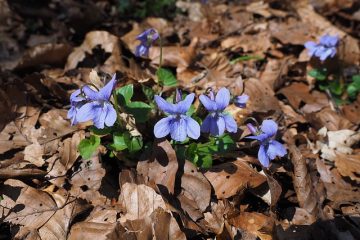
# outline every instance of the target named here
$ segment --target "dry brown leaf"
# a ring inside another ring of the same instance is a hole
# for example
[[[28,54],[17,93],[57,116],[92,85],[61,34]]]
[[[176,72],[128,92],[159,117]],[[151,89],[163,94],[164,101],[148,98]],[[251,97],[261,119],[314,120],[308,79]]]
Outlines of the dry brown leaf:
[[[106,173],[106,172],[102,165],[101,161],[101,157],[99,153],[95,153],[90,159],[86,160],[82,159],[78,171],[75,171],[70,180],[70,184],[72,184],[70,191],[71,196],[84,199],[92,203],[94,206],[99,205],[103,205],[109,202],[109,199],[100,193],[99,190],[102,183],[102,180]]]
[[[298,109],[300,108],[302,103],[305,104],[303,108],[306,113],[309,113],[316,112],[329,105],[329,102],[325,94],[320,94],[314,90],[314,94],[310,93],[310,87],[303,83],[301,83],[295,82],[290,85],[285,87],[278,91],[278,93],[280,93],[284,95],[288,100],[290,104],[294,109]]]
[[[263,214],[255,212],[242,212],[241,214],[236,217],[229,219],[229,223],[234,226],[243,230],[246,232],[253,234],[253,236],[258,237],[262,240],[272,240],[272,232],[274,225],[274,220],[271,218]]]
[[[360,93],[357,98],[353,103],[343,106],[342,109],[343,112],[345,117],[346,118],[350,121],[355,124],[360,125],[360,116],[359,112],[360,106]]]
[[[131,183],[125,183],[121,188],[121,193],[119,197],[119,204],[121,204],[124,209],[125,213],[120,220],[121,222],[125,222],[128,220],[133,221],[131,220],[143,219],[151,215],[158,207],[163,209],[167,209],[164,201],[161,195],[157,194],[153,189],[147,186],[142,184],[138,185]]]
[[[44,147],[42,146],[36,141],[30,145],[26,146],[24,150],[24,160],[25,160],[33,164],[38,167],[41,167],[45,162],[45,161],[42,156],[44,155]]]
[[[67,171],[72,168],[75,162],[79,156],[79,152],[77,151],[77,147],[81,140],[85,138],[85,131],[76,132],[71,138],[68,138],[61,142],[58,149],[59,153],[46,160],[49,163],[48,168],[48,177],[53,179],[49,180],[54,184],[59,187],[63,185],[65,180]]]
[[[275,91],[281,87],[284,83],[286,80],[286,76],[288,72],[289,68],[289,67],[294,59],[290,57],[286,57],[286,58],[280,60],[274,59],[269,59],[269,60],[266,65],[264,70],[259,77],[260,81],[267,83],[271,88]]]
[[[205,177],[209,180],[213,187],[216,195],[218,199],[228,198],[231,197],[247,188],[254,188],[259,186],[266,181],[266,177],[256,171],[243,161],[241,160],[235,160],[237,161],[225,163],[215,166],[210,169],[205,173]]]
[[[174,217],[169,213],[165,211],[161,208],[157,208],[150,216],[152,221],[153,229],[153,235],[155,239],[162,240],[185,240],[186,238],[185,234],[181,231]]]
[[[121,51],[119,47],[119,41],[117,37],[105,31],[93,31],[86,34],[84,41],[80,46],[74,49],[72,53],[68,57],[67,62],[65,66],[65,70],[75,69],[80,62],[84,60],[87,54],[92,54],[92,49],[99,45],[105,52],[112,54],[108,57],[101,68],[104,72],[113,73],[121,69],[123,65],[122,60],[120,56],[121,55]]]
[[[246,110],[250,113],[255,112],[267,112],[271,110],[277,110],[279,109],[279,105],[278,100],[274,97],[275,94],[271,87],[269,86],[265,83],[257,79],[251,78],[249,80],[245,81],[245,93],[250,96],[247,106]]]
[[[3,195],[6,200],[0,203],[1,207],[12,209],[17,209],[6,216],[4,220],[13,224],[18,224],[23,226],[17,234],[18,239],[19,238],[23,237],[32,231],[43,228],[43,230],[39,231],[39,235],[43,237],[47,236],[46,239],[54,239],[51,235],[55,236],[57,235],[62,237],[57,239],[66,239],[66,235],[62,231],[67,231],[71,218],[79,212],[74,211],[75,202],[67,206],[67,196],[59,195],[55,197],[63,199],[58,206],[57,202],[48,194],[44,191],[38,190],[31,187],[18,180],[9,180],[5,181],[2,191]],[[58,222],[60,228],[55,229],[46,224]],[[57,213],[60,208],[61,210]]]
[[[350,177],[350,179],[355,181],[359,183],[360,181],[359,173],[360,165],[360,155],[347,155],[339,153],[337,153],[336,156],[335,161],[335,165],[337,168],[340,174],[345,177]]]
[[[99,240],[104,239],[109,239],[107,236],[113,234],[116,232],[117,222],[116,224],[117,218],[117,211],[113,209],[102,207],[104,206],[99,206],[95,208],[90,214],[84,221],[76,223],[71,227],[71,231],[67,239],[71,240],[86,239],[95,239]],[[111,240],[115,238],[110,238]]]
[[[51,43],[43,43],[45,44],[40,44],[31,48],[24,52],[24,54],[16,61],[9,62],[9,64],[3,64],[1,68],[10,70],[15,69],[19,70],[29,68],[36,67],[47,64],[48,65],[62,66],[65,62],[72,49],[72,48],[69,44],[61,43],[57,44]]]
[[[137,170],[139,174],[143,176],[146,180],[151,182],[152,184],[161,185],[157,187],[166,187],[169,193],[174,194],[175,182],[176,174],[178,170],[178,163],[175,151],[167,140],[155,142],[152,154],[149,160],[145,161],[139,161],[137,166]]]
[[[210,204],[211,188],[210,184],[204,175],[198,171],[194,164],[188,161],[185,161],[184,168],[184,172],[181,178],[181,185],[182,191],[179,197],[181,205],[184,210],[192,216],[192,218],[195,222],[197,220]]]
[[[224,201],[218,201],[218,203],[211,202],[211,212],[208,212],[204,213],[204,218],[207,223],[207,227],[211,229],[214,233],[219,234],[220,234],[223,232],[225,220],[225,206],[223,202]]]
[[[289,144],[289,148],[290,158],[294,168],[294,172],[292,177],[293,179],[294,190],[295,190],[300,207],[307,211],[312,217],[315,221],[318,215],[320,207],[318,205],[318,198],[314,189],[313,185],[312,180],[307,167],[306,160],[303,156],[298,148],[294,144]]]
[[[314,128],[319,129],[325,126],[328,130],[333,131],[335,131],[343,129],[354,129],[356,126],[353,124],[347,119],[342,116],[331,109],[327,107],[316,113],[310,113],[305,115],[306,120],[311,124]]]
[[[266,31],[262,31],[255,34],[246,34],[238,36],[231,36],[221,41],[221,48],[225,50],[229,50],[233,52],[237,52],[241,50],[246,53],[250,53],[254,55],[259,55],[262,57],[264,53],[268,51],[272,46],[272,44],[270,40],[270,34]]]
[[[342,179],[336,168],[332,168],[331,166],[327,166],[323,161],[324,160],[317,159],[316,162],[317,169],[320,175],[320,178],[324,184],[326,191],[327,199],[331,200],[332,202],[330,206],[336,209],[338,209],[341,205],[346,204],[350,204],[353,202],[358,202],[358,199],[360,199],[360,189],[351,185]]]
[[[269,26],[272,36],[277,39],[282,43],[285,44],[302,45],[306,42],[309,41],[310,35],[309,37],[309,33],[313,32],[317,29],[314,28],[312,24],[305,24],[301,22],[294,18],[290,18],[285,22],[272,21]]]

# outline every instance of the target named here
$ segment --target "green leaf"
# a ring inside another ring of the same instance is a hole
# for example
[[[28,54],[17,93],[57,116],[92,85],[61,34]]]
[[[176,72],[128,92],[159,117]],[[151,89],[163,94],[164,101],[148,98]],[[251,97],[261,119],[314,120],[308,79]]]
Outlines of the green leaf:
[[[127,148],[127,143],[126,145],[125,139],[123,135],[124,134],[118,133],[114,133],[113,136],[113,143],[111,144],[110,145],[111,148],[117,151],[121,151]]]
[[[201,166],[203,168],[207,169],[211,167],[213,162],[213,160],[212,155],[208,154],[207,155],[199,156],[198,162],[197,165]]]
[[[240,61],[258,60],[262,60],[260,61],[264,60],[264,58],[260,56],[254,55],[243,55],[245,56],[241,56],[234,59],[230,61],[230,64],[234,64]]]
[[[141,150],[142,146],[143,146],[143,142],[141,137],[140,136],[136,137],[132,136],[127,132],[125,133],[124,134],[124,139],[130,153],[135,152]]]
[[[352,83],[348,85],[347,89],[346,89],[348,94],[350,98],[355,99],[357,95],[360,91],[360,75],[356,75],[352,77],[353,82]]]
[[[317,80],[322,81],[326,79],[327,77],[327,73],[326,69],[313,69],[308,72],[308,75],[316,79]]]
[[[342,86],[339,82],[340,81],[333,80],[335,81],[331,81],[329,84],[329,89],[331,92],[332,93],[339,96],[340,95],[341,95],[343,91],[343,87]]]
[[[112,129],[111,127],[104,127],[103,129],[99,129],[93,126],[89,128],[90,131],[96,135],[101,135],[99,136],[107,135],[111,133]]]
[[[142,90],[146,97],[149,102],[152,102],[154,98],[155,93],[153,89],[145,85],[142,85]]]
[[[124,105],[125,105],[130,102],[131,99],[134,93],[133,90],[133,84],[128,84],[130,85],[126,85],[116,90],[116,96],[118,96],[119,100],[119,104]]]
[[[137,123],[142,123],[147,121],[148,119],[148,115],[152,108],[151,106],[143,102],[137,101],[133,102],[131,102],[127,104],[125,108],[127,112],[133,115],[134,116]]]
[[[163,68],[159,68],[156,72],[157,78],[158,76],[159,83],[160,85],[165,86],[176,86],[177,84],[177,80],[176,78],[170,70]]]
[[[96,150],[100,144],[101,140],[99,136],[93,135],[91,135],[90,138],[81,140],[81,141],[78,146],[78,150],[79,150],[81,156],[85,159],[89,159]]]

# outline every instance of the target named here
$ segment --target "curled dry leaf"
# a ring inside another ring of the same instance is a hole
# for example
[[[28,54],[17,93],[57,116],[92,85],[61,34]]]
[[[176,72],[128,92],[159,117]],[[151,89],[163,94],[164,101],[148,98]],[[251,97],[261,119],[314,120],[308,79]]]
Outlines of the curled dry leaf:
[[[221,44],[221,48],[230,50],[233,52],[237,52],[241,50],[246,53],[250,53],[253,55],[258,55],[263,56],[263,53],[268,51],[272,46],[272,44],[270,40],[270,35],[267,31],[263,31],[258,33],[250,35],[251,34],[246,34],[238,36],[232,36],[222,40]]]
[[[38,235],[46,239],[55,239],[51,236],[60,236],[56,239],[66,239],[66,232],[70,224],[71,219],[79,212],[75,208],[77,201],[67,205],[67,196],[56,194],[56,198],[61,198],[63,204],[58,205],[51,196],[44,191],[38,190],[31,187],[18,180],[13,180],[11,179],[4,182],[1,191],[5,200],[0,202],[1,207],[9,209],[13,209],[16,211],[11,211],[9,215],[6,216],[4,220],[13,224],[17,224],[25,226],[15,235],[19,238],[22,238],[30,232],[39,230]],[[51,223],[57,224],[58,228],[52,228]]]
[[[283,94],[288,100],[291,106],[295,109],[299,109],[301,106],[301,104],[305,104],[303,108],[305,112],[310,114],[311,113],[316,112],[329,105],[329,102],[325,94],[321,93],[322,94],[314,93],[315,94],[310,93],[310,87],[307,85],[303,83],[299,83],[295,82],[290,85],[285,87],[281,89],[278,93]]]
[[[345,118],[349,119],[353,124],[355,124],[360,125],[360,116],[359,112],[360,106],[360,93],[357,98],[353,103],[343,106],[343,108],[342,108]]]
[[[178,163],[175,151],[167,140],[155,142],[152,154],[149,160],[143,161],[138,162],[137,169],[138,173],[143,176],[146,180],[156,184],[161,186],[158,187],[166,187],[169,193],[174,194],[175,182],[176,175],[178,168]]]
[[[66,59],[70,53],[73,48],[68,44],[61,43],[57,44],[51,43],[44,43],[33,47],[24,52],[24,53],[17,61],[13,61],[8,64],[3,65],[1,68],[11,70],[15,69],[19,70],[28,68],[37,67],[41,65],[48,65],[63,66],[66,61]]]
[[[117,222],[117,216],[118,212],[114,209],[103,206],[98,206],[93,209],[88,217],[83,221],[79,222],[75,224],[71,227],[71,231],[67,239],[71,240],[84,239],[99,239],[97,240],[106,239],[110,239],[106,236],[113,234],[116,230]]]
[[[336,131],[342,129],[354,129],[357,127],[347,119],[333,110],[327,107],[318,112],[314,113],[310,113],[305,115],[306,120],[311,123],[314,127],[314,128],[319,129],[325,126],[328,129],[332,131]]]
[[[65,66],[65,71],[76,68],[78,64],[84,60],[87,54],[92,54],[92,50],[99,45],[104,51],[111,54],[106,60],[101,68],[106,72],[113,73],[121,69],[122,65],[122,61],[120,57],[121,53],[119,46],[119,41],[117,37],[105,31],[93,31],[86,34],[84,41],[80,46],[74,49],[72,53],[68,57],[67,62]]]
[[[304,24],[296,19],[294,18],[288,18],[287,21],[279,23],[278,21],[272,21],[269,26],[272,36],[277,39],[283,44],[302,45],[307,41],[309,41],[309,32],[314,32],[314,28],[312,24]]]
[[[25,160],[33,164],[38,167],[41,167],[45,162],[45,161],[42,156],[44,155],[44,147],[42,146],[36,141],[30,145],[26,146],[24,150],[24,160]]]
[[[347,155],[339,153],[337,153],[336,156],[335,161],[335,165],[337,168],[340,174],[345,177],[349,177],[350,179],[360,183],[359,171],[360,167],[360,156],[359,154],[355,155]]]
[[[66,177],[65,176],[69,169],[71,169],[79,156],[79,152],[77,151],[77,147],[81,140],[85,138],[85,131],[81,131],[74,134],[71,138],[67,138],[59,144],[59,153],[53,156],[46,161],[49,163],[48,168],[48,172],[47,176],[53,179],[49,180],[54,184],[59,187],[63,185]]]
[[[271,87],[269,86],[265,83],[259,80],[254,78],[250,78],[249,80],[245,81],[245,93],[250,96],[247,106],[246,110],[249,112],[267,112],[271,110],[277,110],[279,109],[279,105],[278,100],[274,97],[275,94]]]
[[[313,186],[312,180],[307,167],[306,160],[303,156],[300,151],[296,146],[291,144],[289,147],[290,158],[294,168],[294,172],[292,177],[293,179],[293,183],[294,187],[300,207],[307,211],[313,218],[315,221],[319,211],[319,209],[316,192]]]
[[[241,229],[242,230],[253,235],[254,237],[258,237],[262,240],[272,240],[272,233],[274,225],[274,220],[271,218],[263,214],[255,212],[243,212],[237,216],[233,218],[229,219],[229,223],[234,226]]]
[[[192,218],[195,222],[199,218],[209,205],[210,204],[211,190],[211,186],[207,179],[202,173],[198,171],[194,164],[188,161],[185,161],[183,174],[181,177],[181,185],[182,191],[178,197],[180,201],[182,207]]]
[[[318,150],[321,150],[321,157],[328,160],[333,161],[337,160],[336,159],[336,155],[339,154],[352,154],[353,150],[351,147],[356,143],[360,141],[360,132],[356,132],[352,130],[346,129],[341,130],[337,131],[327,131],[326,128],[322,128],[326,130],[327,142],[325,142],[317,141],[316,145]],[[318,134],[320,134],[321,130],[319,130]]]
[[[205,173],[205,177],[209,180],[215,191],[215,193],[218,199],[228,198],[231,197],[247,188],[255,188],[266,182],[266,177],[253,169],[248,164],[241,160],[235,160],[237,161],[225,163],[215,166],[210,169]]]
[[[359,187],[355,187],[343,180],[339,173],[337,169],[326,165],[323,160],[317,158],[316,163],[317,169],[320,175],[321,182],[322,181],[326,189],[327,199],[331,200],[331,207],[335,208],[339,208],[343,204],[350,204],[353,202],[357,202],[360,197],[360,191]]]
[[[121,188],[121,193],[119,197],[119,204],[121,204],[125,212],[125,214],[121,217],[120,221],[125,222],[128,220],[133,221],[131,220],[143,219],[149,216],[158,208],[167,209],[164,201],[161,195],[157,194],[153,189],[143,184],[139,185],[131,183],[125,183]]]
[[[101,158],[100,154],[96,152],[90,159],[86,160],[82,159],[78,170],[76,168],[70,180],[70,184],[72,184],[70,191],[71,196],[78,198],[84,199],[90,202],[94,205],[104,205],[109,201],[104,195],[100,194],[99,190],[102,183],[102,180],[106,173],[105,169],[103,167],[101,162]]]

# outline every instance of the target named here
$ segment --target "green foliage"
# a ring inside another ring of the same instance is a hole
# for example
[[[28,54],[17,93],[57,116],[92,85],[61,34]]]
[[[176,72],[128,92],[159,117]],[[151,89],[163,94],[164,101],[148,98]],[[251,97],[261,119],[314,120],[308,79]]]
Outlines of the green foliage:
[[[358,96],[357,95],[360,91],[360,75],[354,75],[352,78],[352,82],[348,85],[346,90],[349,97],[349,98],[354,99]]]
[[[141,137],[139,136],[132,136],[129,134],[131,133],[125,132],[123,136],[124,136],[124,140],[130,153],[136,152],[140,150],[141,150],[142,146],[143,146],[143,142]]]
[[[334,100],[337,105],[339,105],[350,102],[348,100],[354,100],[360,91],[360,75],[354,75],[350,83],[342,81],[342,76],[339,74],[328,74],[327,69],[313,69],[308,72],[308,75],[316,79],[317,81],[317,85],[321,91],[328,91],[331,93]],[[346,91],[348,98],[344,100],[344,94]]]
[[[230,64],[234,64],[240,61],[258,60],[261,61],[266,60],[263,57],[255,55],[243,55],[245,56],[241,56],[231,60],[230,63]]]
[[[113,136],[113,142],[114,143],[110,144],[110,146],[113,150],[120,151],[127,149],[128,147],[125,141],[125,139],[122,133],[114,133]]]
[[[133,101],[132,103],[131,98],[132,98],[134,94],[133,86],[134,85],[130,84],[117,89],[115,94],[118,99],[118,103],[124,108],[125,112],[133,115],[134,116],[137,123],[142,123],[147,121],[148,119],[149,112],[151,111],[152,107],[146,103],[145,102],[137,101]]]
[[[204,168],[208,168],[212,166],[213,160],[213,156],[220,156],[231,151],[237,147],[235,143],[229,135],[226,134],[217,138],[211,137],[209,142],[203,143],[193,143],[188,146],[185,151],[185,158],[191,161],[198,166]]]
[[[159,81],[159,84],[162,86],[170,86],[168,87],[176,86],[177,84],[177,80],[176,78],[170,70],[163,68],[159,68],[156,73]]]
[[[144,18],[148,16],[158,16],[165,17],[164,14],[165,12],[168,17],[173,17],[175,11],[168,11],[171,9],[175,9],[176,7],[175,6],[176,0],[141,0],[143,1],[135,0],[118,0],[118,10],[120,15],[123,16],[135,17],[140,18]]]
[[[89,159],[96,150],[100,144],[101,140],[99,136],[93,135],[91,135],[90,138],[84,139],[79,143],[78,148],[79,151],[81,156],[85,159]]]
[[[321,81],[326,80],[327,76],[327,70],[325,69],[313,69],[308,72],[308,75],[314,78],[319,81]]]

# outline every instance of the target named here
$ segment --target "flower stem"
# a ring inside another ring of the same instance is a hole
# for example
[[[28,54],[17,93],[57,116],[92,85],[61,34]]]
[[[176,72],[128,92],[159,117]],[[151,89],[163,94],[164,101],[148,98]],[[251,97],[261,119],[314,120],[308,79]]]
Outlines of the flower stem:
[[[162,40],[160,34],[159,35],[159,41],[160,49],[159,64],[159,70],[162,66],[162,54],[163,56],[162,47]]]

